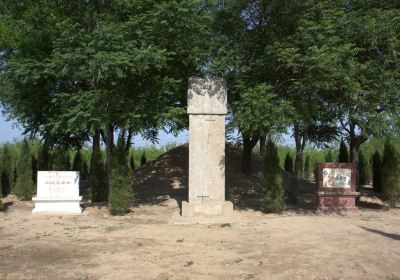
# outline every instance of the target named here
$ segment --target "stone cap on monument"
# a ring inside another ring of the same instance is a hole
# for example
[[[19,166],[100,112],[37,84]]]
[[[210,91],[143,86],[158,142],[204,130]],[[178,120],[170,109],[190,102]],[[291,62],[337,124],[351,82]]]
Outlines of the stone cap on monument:
[[[193,77],[189,79],[187,103],[188,103],[187,112],[189,114],[223,115],[227,114],[227,84],[224,78],[204,77]]]

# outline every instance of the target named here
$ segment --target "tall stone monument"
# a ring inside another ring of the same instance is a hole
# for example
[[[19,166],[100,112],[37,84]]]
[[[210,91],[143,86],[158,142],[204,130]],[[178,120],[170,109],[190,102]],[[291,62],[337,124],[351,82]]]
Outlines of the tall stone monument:
[[[189,202],[182,202],[182,215],[187,217],[199,215],[229,215],[233,210],[233,204],[225,200],[225,116],[227,113],[227,87],[224,79],[207,77],[203,78],[194,77],[189,80],[188,93],[189,137]]]

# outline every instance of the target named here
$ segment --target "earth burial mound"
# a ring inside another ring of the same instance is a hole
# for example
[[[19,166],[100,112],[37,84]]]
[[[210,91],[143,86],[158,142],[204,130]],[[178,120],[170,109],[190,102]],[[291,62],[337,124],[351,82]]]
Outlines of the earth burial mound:
[[[188,199],[188,161],[189,149],[188,144],[184,144],[173,149],[165,153],[154,160],[139,168],[134,171],[134,179],[135,202],[136,206],[167,205],[171,205],[171,200],[175,200],[177,205],[181,208],[181,202]],[[226,199],[233,202],[236,210],[245,210],[250,209],[258,211],[262,209],[263,200],[262,197],[262,184],[263,180],[262,169],[263,169],[262,158],[254,154],[252,163],[253,171],[253,175],[248,176],[241,172],[242,149],[239,146],[227,143],[225,154],[225,179]],[[314,186],[310,181],[302,180],[300,183],[300,194],[308,196],[306,203],[310,203],[310,199],[313,200]],[[284,185],[286,189],[290,188],[292,177],[291,173],[282,170]]]

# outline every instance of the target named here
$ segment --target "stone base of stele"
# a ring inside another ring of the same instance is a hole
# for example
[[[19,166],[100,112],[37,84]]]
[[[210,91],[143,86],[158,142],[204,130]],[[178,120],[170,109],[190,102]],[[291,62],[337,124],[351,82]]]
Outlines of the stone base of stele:
[[[221,203],[211,202],[195,203],[191,203],[184,201],[182,203],[182,216],[185,217],[190,217],[203,215],[206,216],[228,216],[232,215],[233,211],[233,206],[232,202],[228,201],[223,202]]]
[[[82,198],[81,196],[76,198],[43,198],[33,197],[32,200],[35,204],[35,206],[31,213],[35,214],[46,214],[50,215],[65,214],[82,214],[82,209],[80,205]]]

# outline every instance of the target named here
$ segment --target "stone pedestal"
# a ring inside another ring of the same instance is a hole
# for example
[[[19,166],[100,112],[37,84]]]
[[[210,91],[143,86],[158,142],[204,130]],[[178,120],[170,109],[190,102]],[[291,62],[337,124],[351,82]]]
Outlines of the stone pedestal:
[[[226,103],[227,99],[226,90],[226,84],[223,79],[215,78],[191,78],[189,82],[188,97],[189,131],[189,202],[182,202],[182,216],[211,215],[229,215],[233,210],[233,203],[225,201],[225,116],[227,112]]]
[[[82,210],[80,206],[80,202],[82,198],[79,194],[79,172],[71,171],[39,171],[37,178],[37,196],[31,199],[35,203],[35,207],[31,213],[38,214],[81,214]]]
[[[357,172],[357,168],[354,164],[340,163],[326,163],[318,165],[317,174],[317,213],[335,213],[340,214],[357,213],[358,209],[355,204],[355,198],[360,194],[356,192]]]

